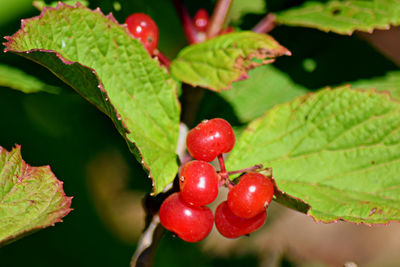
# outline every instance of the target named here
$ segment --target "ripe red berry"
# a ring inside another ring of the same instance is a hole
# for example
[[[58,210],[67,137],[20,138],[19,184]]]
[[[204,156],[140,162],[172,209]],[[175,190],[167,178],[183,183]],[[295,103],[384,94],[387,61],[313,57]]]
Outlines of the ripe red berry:
[[[228,205],[231,211],[236,215],[243,218],[251,218],[264,211],[271,201],[273,197],[274,192],[274,188],[273,184],[270,179],[263,175],[259,173],[254,172],[250,172],[243,175],[240,180],[238,184],[231,189],[228,195]]]
[[[209,162],[215,159],[219,154],[230,152],[235,144],[235,138],[234,133],[232,127],[228,122],[223,119],[217,118],[209,120],[204,120],[194,128],[190,130],[187,136],[186,142],[188,151],[195,159]]]
[[[125,22],[127,25],[130,32],[135,38],[139,39],[150,54],[152,55],[155,49],[157,48],[158,44],[159,33],[158,28],[156,24],[151,17],[143,13],[134,13],[127,17]]]
[[[165,200],[161,206],[159,214],[161,224],[167,229],[173,232],[182,239],[188,242],[197,242],[205,238],[210,232],[213,226],[213,215],[211,211],[208,207],[199,207],[188,204],[181,198],[180,193],[174,193]]]
[[[180,185],[181,195],[184,201],[196,206],[204,206],[209,204],[214,201],[218,194],[218,185],[219,177],[216,171],[212,165],[204,161],[199,161],[191,161],[185,164],[182,168],[180,178]]]
[[[196,13],[193,19],[193,23],[197,31],[202,32],[206,32],[208,27],[209,21],[209,16],[207,10],[203,9],[199,9]]]
[[[265,211],[259,214],[252,218],[248,219],[243,218],[239,217],[232,213],[228,206],[227,201],[223,201],[217,208],[215,214],[215,223],[216,227],[220,234],[228,238],[236,238],[243,235],[249,234],[255,231],[261,227],[265,223],[267,215]]]

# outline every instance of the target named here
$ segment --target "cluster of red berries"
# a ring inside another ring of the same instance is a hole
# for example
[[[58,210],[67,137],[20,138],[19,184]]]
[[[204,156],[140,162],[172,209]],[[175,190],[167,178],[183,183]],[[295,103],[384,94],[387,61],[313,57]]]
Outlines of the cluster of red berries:
[[[214,201],[218,194],[218,186],[225,184],[230,188],[227,201],[220,203],[215,212],[215,222],[217,230],[224,236],[228,238],[234,238],[251,233],[261,227],[266,219],[266,209],[272,199],[274,192],[273,182],[265,176],[256,172],[249,172],[242,175],[238,184],[233,186],[228,179],[229,175],[226,171],[222,154],[231,151],[235,143],[235,137],[231,125],[225,120],[217,118],[203,121],[189,132],[186,140],[187,148],[192,157],[196,159],[187,163],[181,168],[179,181],[180,191],[169,196],[162,204],[159,212],[160,222],[167,229],[173,232],[182,239],[188,242],[196,242],[205,238],[210,232],[214,223],[214,217],[211,210],[206,206]],[[218,173],[209,162],[218,157],[221,169]]]

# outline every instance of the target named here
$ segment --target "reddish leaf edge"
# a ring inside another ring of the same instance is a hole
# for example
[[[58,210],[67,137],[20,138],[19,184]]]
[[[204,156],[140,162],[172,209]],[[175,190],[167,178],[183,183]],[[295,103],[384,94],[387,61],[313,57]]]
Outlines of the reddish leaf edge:
[[[66,65],[71,65],[76,64],[86,68],[92,71],[98,81],[98,87],[104,97],[104,101],[108,102],[115,114],[118,120],[122,125],[125,133],[121,133],[125,140],[130,141],[129,145],[130,149],[137,153],[140,158],[136,158],[143,166],[148,173],[148,176],[152,181],[153,194],[155,194],[155,182],[151,174],[150,166],[145,161],[139,149],[133,141],[127,137],[130,132],[121,116],[111,102],[98,74],[94,69],[78,62],[66,60],[59,52],[53,50],[39,49],[31,49],[27,51],[23,51],[15,50],[10,47],[14,41],[14,38],[24,34],[24,28],[26,24],[32,21],[41,19],[48,10],[58,10],[64,7],[67,8],[83,8],[88,10],[93,13],[97,13],[119,26],[124,28],[126,33],[136,40],[130,33],[126,24],[119,24],[111,12],[107,15],[103,14],[99,7],[93,10],[86,7],[79,2],[77,2],[74,6],[68,5],[59,1],[57,7],[44,7],[39,15],[28,19],[21,19],[21,28],[16,33],[11,36],[5,36],[4,38],[8,42],[1,43],[6,47],[3,49],[4,53],[8,52],[17,53],[15,54],[23,53],[28,54],[34,52],[53,53]],[[63,80],[66,83],[85,99],[109,117],[117,129],[118,129],[116,122],[112,119],[111,114],[108,114],[102,110],[94,103],[84,96],[75,88],[70,84]],[[40,62],[32,60],[36,63],[43,66]],[[167,72],[166,68],[162,67],[163,71]],[[177,98],[177,90],[174,91]],[[152,60],[159,61],[155,58],[152,58]],[[62,80],[55,72],[54,74]]]
[[[63,186],[64,182],[57,179],[57,178],[52,171],[50,165],[35,167],[27,164],[21,156],[21,164],[25,167],[24,172],[29,172],[34,169],[42,168],[47,169],[52,174],[52,178],[55,182],[59,192],[61,193],[63,201],[60,206],[63,207],[67,207],[62,209],[60,213],[57,220],[50,223],[27,230],[22,232],[17,235],[12,235],[0,241],[0,248],[22,238],[35,232],[42,229],[55,225],[55,223],[63,222],[62,218],[69,214],[73,209],[70,207],[73,197],[67,197],[64,191]],[[21,155],[21,145],[16,144],[14,149],[13,147],[11,151],[6,150],[4,147],[0,146],[0,153],[5,150],[7,156],[12,153],[17,153]],[[21,177],[21,181],[25,178]]]
[[[232,89],[232,83],[237,82],[244,80],[249,79],[248,73],[250,70],[260,66],[270,64],[275,62],[277,57],[284,56],[282,55],[290,56],[292,55],[291,51],[286,48],[282,46],[279,50],[274,51],[274,50],[271,51],[267,49],[263,48],[259,48],[245,58],[240,56],[235,61],[234,68],[240,71],[238,78],[233,80],[228,87],[220,89],[219,91]],[[263,61],[259,63],[253,61],[254,59]],[[276,42],[276,40],[272,36],[268,36],[272,39]],[[207,88],[213,90],[215,89]]]
[[[258,48],[252,53],[245,57],[240,56],[236,58],[233,68],[239,70],[237,77],[232,79],[232,80],[227,87],[216,88],[209,86],[195,84],[189,83],[193,87],[198,87],[210,90],[215,92],[219,92],[232,89],[232,85],[233,83],[249,79],[248,73],[250,70],[260,66],[270,64],[275,62],[277,57],[284,56],[284,55],[288,56],[292,55],[291,51],[280,44],[281,48],[276,50],[276,51],[263,48]],[[263,61],[259,63],[251,61],[255,59],[261,60]],[[278,43],[272,36],[268,36],[277,43]],[[258,33],[262,35],[264,34]]]
[[[294,210],[304,214],[313,219],[314,223],[335,224],[339,222],[343,222],[350,223],[358,225],[365,225],[370,227],[375,226],[386,226],[392,223],[400,222],[400,220],[387,220],[383,223],[379,223],[355,222],[340,216],[335,219],[331,220],[327,220],[317,219],[312,213],[312,207],[309,203],[302,199],[291,195],[279,189],[275,181],[272,177],[273,184],[274,182],[275,194],[273,200],[278,203],[286,207]],[[369,215],[370,217],[379,212],[378,208],[374,207],[371,211]],[[364,218],[359,217],[362,221]]]
[[[260,66],[270,64],[275,62],[277,57],[284,56],[282,55],[290,56],[292,55],[289,50],[282,46],[282,52],[273,53],[269,53],[267,50],[262,48],[258,49],[245,58],[243,57],[238,57],[235,61],[234,68],[240,70],[239,76],[230,83],[228,87],[215,91],[220,91],[232,89],[232,83],[241,81],[249,79],[248,73],[250,70]],[[260,63],[258,63],[251,61],[255,59],[264,60]],[[207,88],[211,90],[216,90],[211,88]],[[268,58],[272,56],[274,58]],[[250,63],[247,66],[246,63]]]

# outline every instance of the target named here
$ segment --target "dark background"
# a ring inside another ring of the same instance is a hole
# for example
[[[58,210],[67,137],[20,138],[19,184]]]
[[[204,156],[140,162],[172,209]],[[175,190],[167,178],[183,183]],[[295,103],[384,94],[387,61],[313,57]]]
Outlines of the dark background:
[[[151,190],[151,182],[131,153],[109,119],[44,68],[15,55],[0,53],[0,63],[18,67],[48,83],[62,88],[61,94],[55,95],[44,93],[26,94],[0,86],[0,112],[1,120],[0,145],[10,150],[17,144],[22,145],[22,158],[32,166],[50,165],[56,176],[63,181],[66,194],[73,197],[72,204],[73,211],[65,217],[63,222],[33,234],[0,249],[0,266],[8,267],[21,266],[99,266],[127,266],[135,250],[136,242],[142,229],[144,216],[140,206],[140,199]],[[384,262],[384,266],[396,266],[399,257],[390,257],[390,251],[396,251],[400,246],[393,238],[400,235],[400,228],[396,225],[372,228],[347,224],[329,225],[316,224],[308,217],[275,205],[269,211],[269,222],[259,234],[232,241],[212,236],[209,241],[198,244],[188,244],[167,233],[162,240],[155,259],[155,266],[312,266],[337,265],[346,261],[354,261],[364,263]],[[342,36],[301,28],[277,27],[271,33],[278,41],[292,51],[293,56],[277,60],[275,66],[289,74],[292,80],[313,90],[329,85],[335,85],[348,81],[377,76],[398,68],[395,63],[397,54],[381,43],[383,38],[378,31],[372,41],[385,51],[386,57],[370,45],[371,35]],[[104,13],[113,12],[121,24],[131,12],[145,12],[154,18],[160,29],[160,50],[172,59],[186,43],[180,24],[170,1],[152,0],[148,1],[120,1],[122,8],[119,12],[114,10],[113,1],[90,1],[90,8],[100,7]],[[0,21],[0,36],[11,35],[19,29],[20,19],[39,15],[27,0],[12,1],[0,0],[0,9],[15,10]],[[223,117],[240,126],[231,107],[213,92],[206,92],[203,101],[208,103],[199,110],[196,121],[211,117]],[[205,7],[211,11],[214,1],[186,1],[192,15],[198,7]],[[302,1],[267,1],[271,11],[279,10]],[[262,16],[250,14],[245,16],[240,26],[245,29],[251,28]],[[318,68],[312,73],[303,68],[304,57],[315,61]],[[389,37],[393,42],[398,41],[399,32],[395,29]]]

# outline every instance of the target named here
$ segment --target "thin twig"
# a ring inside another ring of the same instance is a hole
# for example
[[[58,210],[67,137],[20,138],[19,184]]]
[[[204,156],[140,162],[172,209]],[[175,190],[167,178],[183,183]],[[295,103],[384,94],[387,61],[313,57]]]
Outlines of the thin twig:
[[[259,164],[255,165],[251,167],[243,169],[233,171],[229,171],[228,174],[229,175],[240,173],[247,172],[255,171],[263,168],[263,165],[262,164]]]
[[[228,179],[225,180],[225,185],[230,189],[231,189],[236,185],[232,180]]]
[[[184,6],[181,0],[173,0],[173,3],[180,19],[184,30],[185,35],[187,39],[190,44],[196,43],[200,42],[199,41],[197,37],[197,32],[194,26],[191,18],[187,10]]]
[[[207,32],[207,39],[210,39],[216,36],[217,36],[223,25],[225,21],[231,5],[232,1],[233,0],[218,0],[218,1],[214,9]]]
[[[266,33],[271,31],[275,26],[275,15],[272,13],[268,13],[252,30],[253,32],[260,33]]]

